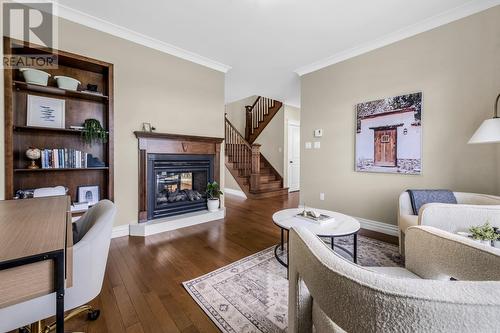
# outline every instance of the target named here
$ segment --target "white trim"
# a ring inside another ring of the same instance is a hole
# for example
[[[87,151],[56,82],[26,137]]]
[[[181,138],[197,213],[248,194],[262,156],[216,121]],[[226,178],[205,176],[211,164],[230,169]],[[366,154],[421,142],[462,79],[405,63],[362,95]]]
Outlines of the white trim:
[[[362,218],[354,217],[360,222],[361,228],[374,231],[385,234],[393,236],[397,236],[399,235],[399,231],[397,226],[391,224]]]
[[[224,191],[225,193],[237,196],[245,198],[247,198],[246,194],[243,191],[229,188],[224,188]]]
[[[126,225],[121,225],[113,227],[112,231],[112,235],[111,238],[115,238],[119,237],[128,236],[129,234],[129,224],[124,224]]]
[[[141,236],[143,237],[163,232],[169,231],[217,220],[225,219],[225,208],[222,208],[214,212],[210,212],[207,210],[189,213],[153,220],[147,222],[130,225],[130,236]]]
[[[227,65],[192,52],[164,42],[129,29],[112,23],[96,17],[53,1],[54,8],[57,10],[57,15],[65,19],[124,39],[148,47],[192,62],[221,72],[226,73],[231,69],[231,66]]]
[[[412,25],[389,34],[377,39],[337,53],[332,56],[298,68],[294,72],[301,76],[340,62],[360,55],[388,45],[424,32],[471,15],[488,9],[495,6],[500,5],[500,0],[487,0],[483,1],[471,1],[465,4]]]

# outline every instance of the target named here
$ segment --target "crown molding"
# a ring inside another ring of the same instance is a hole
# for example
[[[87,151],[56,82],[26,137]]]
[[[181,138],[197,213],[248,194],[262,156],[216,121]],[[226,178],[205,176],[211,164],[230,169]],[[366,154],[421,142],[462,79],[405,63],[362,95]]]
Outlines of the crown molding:
[[[56,10],[57,16],[65,19],[112,35],[147,47],[203,66],[225,73],[229,71],[232,67],[186,50],[134,31],[101,19],[53,1]]]
[[[394,32],[377,39],[337,53],[332,56],[298,68],[294,72],[300,76],[316,71],[329,66],[360,55],[405,39],[446,24],[491,8],[500,5],[500,0],[487,0],[481,1],[471,1],[463,5],[432,17],[420,22]]]

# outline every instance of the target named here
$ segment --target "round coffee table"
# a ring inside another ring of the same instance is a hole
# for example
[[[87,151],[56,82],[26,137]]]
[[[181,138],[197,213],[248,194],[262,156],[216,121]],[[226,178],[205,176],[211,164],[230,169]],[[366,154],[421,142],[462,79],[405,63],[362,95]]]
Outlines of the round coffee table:
[[[329,238],[331,242],[331,249],[335,249],[334,239],[338,237],[353,236],[353,252],[340,245],[335,246],[350,255],[355,263],[357,262],[357,234],[360,229],[360,224],[358,220],[350,216],[336,212],[326,210],[314,209],[320,213],[332,217],[333,221],[326,221],[320,224],[295,216],[299,213],[303,211],[303,208],[294,208],[279,211],[273,214],[273,221],[281,230],[281,242],[276,246],[274,251],[277,261],[284,266],[288,268],[288,250],[289,230],[293,227],[304,227],[319,237]],[[287,261],[286,263],[278,256],[278,250],[284,251],[284,232],[287,232],[286,238],[287,248]]]

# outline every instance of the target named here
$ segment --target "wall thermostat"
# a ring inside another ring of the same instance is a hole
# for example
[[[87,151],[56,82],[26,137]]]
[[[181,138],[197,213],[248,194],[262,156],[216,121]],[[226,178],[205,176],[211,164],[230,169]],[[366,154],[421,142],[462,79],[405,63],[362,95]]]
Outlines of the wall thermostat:
[[[322,129],[315,129],[314,132],[314,137],[322,137],[323,131]]]

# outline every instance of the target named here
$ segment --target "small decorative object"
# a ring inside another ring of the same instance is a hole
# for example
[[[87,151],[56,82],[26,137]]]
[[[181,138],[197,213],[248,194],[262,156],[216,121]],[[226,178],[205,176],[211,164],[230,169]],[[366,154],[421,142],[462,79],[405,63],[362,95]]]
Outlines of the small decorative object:
[[[84,211],[88,209],[89,207],[89,206],[88,202],[74,202],[71,206],[70,208],[72,212],[77,211]]]
[[[27,169],[38,169],[39,167],[40,166],[36,165],[35,160],[36,160],[40,159],[41,155],[41,153],[40,149],[32,147],[28,148],[30,149],[27,149],[25,154],[31,161],[30,165],[28,165]]]
[[[57,128],[65,128],[65,99],[60,99],[45,97],[32,95],[28,95],[27,100],[27,126]]]
[[[78,202],[80,203],[87,202],[89,206],[91,206],[95,204],[100,200],[99,195],[99,186],[97,185],[89,185],[87,186],[79,186],[78,189]]]
[[[22,73],[26,83],[47,86],[48,80],[48,79],[51,75],[48,73],[37,69],[27,68],[21,68],[20,71]]]
[[[142,130],[145,132],[152,132],[152,127],[150,123],[148,123],[144,122],[143,124],[142,122]]]
[[[98,85],[94,84],[87,84],[87,91],[92,92],[97,92]]]
[[[100,161],[98,157],[97,157],[92,156],[92,154],[88,154],[87,157],[87,166],[88,168],[97,167],[104,167],[105,165],[106,164],[102,161]]]
[[[493,246],[497,248],[500,248],[500,228],[494,227],[494,229],[497,235],[498,235],[497,239],[493,242]]]
[[[81,82],[73,78],[65,76],[55,76],[54,79],[56,79],[56,80],[58,87],[62,89],[76,91],[78,87],[78,85],[82,83]]]
[[[214,212],[218,210],[220,205],[220,197],[223,193],[220,189],[220,187],[218,183],[214,181],[215,182],[209,182],[206,189],[208,210],[211,212]]]
[[[304,203],[304,207],[302,211],[296,215],[298,217],[302,219],[304,219],[310,222],[315,222],[313,223],[321,224],[325,222],[330,222],[334,221],[334,217],[333,219],[332,217],[314,210],[308,210],[306,209],[306,205]]]
[[[476,226],[470,227],[469,231],[472,235],[471,236],[473,239],[483,244],[492,246],[492,242],[493,242],[500,238],[500,234],[496,233],[495,229],[491,226],[489,222],[488,222],[481,226]]]
[[[356,104],[356,118],[357,122],[356,133],[355,160],[355,170],[359,172],[366,172],[412,174],[421,175],[422,137],[421,117],[422,109],[422,92],[408,94]]]
[[[106,143],[108,138],[108,132],[102,127],[100,122],[96,119],[86,119],[83,126],[82,135],[86,143],[91,144],[94,142],[99,142]]]

